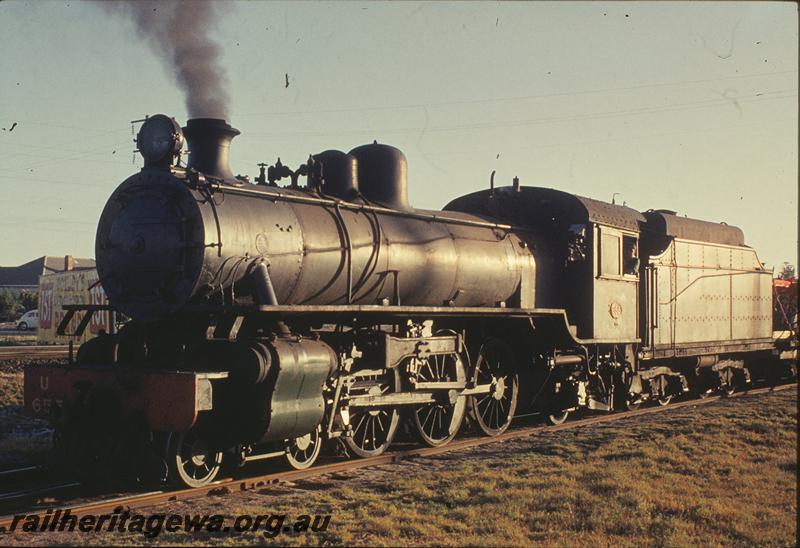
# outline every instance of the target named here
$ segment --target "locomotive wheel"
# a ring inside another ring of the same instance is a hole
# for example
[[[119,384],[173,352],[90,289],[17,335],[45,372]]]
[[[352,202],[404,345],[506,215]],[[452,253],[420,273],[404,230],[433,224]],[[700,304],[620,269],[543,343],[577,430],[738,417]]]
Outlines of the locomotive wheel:
[[[466,397],[458,395],[455,391],[451,390],[447,395],[447,399],[420,405],[412,410],[412,421],[419,439],[423,443],[432,447],[441,446],[449,442],[455,437],[459,430],[466,412]],[[445,355],[435,355],[421,361],[418,372],[418,379],[423,382],[465,382],[466,376],[463,360],[455,353]]]
[[[507,344],[497,339],[490,339],[481,347],[477,360],[473,377],[474,386],[490,384],[491,388],[489,393],[470,396],[467,400],[468,413],[471,420],[486,436],[496,436],[504,432],[509,426],[513,418],[517,404],[519,388],[519,378],[516,372],[513,352]]]
[[[320,453],[322,445],[322,439],[319,425],[314,431],[303,436],[298,437],[291,440],[286,450],[286,456],[287,460],[292,467],[299,470],[306,469],[313,465]]]
[[[357,407],[350,410],[350,423],[353,427],[352,435],[343,438],[346,448],[354,454],[362,458],[377,456],[383,453],[391,444],[397,431],[400,419],[400,411],[396,408],[369,408]],[[381,376],[376,376],[371,386],[361,389],[357,386],[351,389],[351,394],[357,394],[362,392],[372,395],[378,395],[400,391],[400,371],[395,367]]]
[[[663,396],[658,398],[657,401],[659,405],[663,407],[669,405],[673,397],[672,395],[666,395],[668,396]]]
[[[569,415],[569,410],[565,410],[560,412],[552,414],[548,414],[547,419],[548,423],[555,426],[563,424],[567,419]]]
[[[172,481],[181,483],[189,487],[200,487],[211,483],[220,471],[223,453],[212,449],[208,442],[191,430],[186,432],[174,432],[169,435],[167,446],[167,461],[169,469],[169,475]]]

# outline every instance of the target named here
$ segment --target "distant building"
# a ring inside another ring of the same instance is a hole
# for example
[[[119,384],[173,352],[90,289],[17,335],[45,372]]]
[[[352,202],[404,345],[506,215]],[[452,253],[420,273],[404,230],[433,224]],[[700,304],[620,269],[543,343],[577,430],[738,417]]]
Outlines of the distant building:
[[[86,258],[75,258],[70,255],[65,256],[44,256],[15,267],[0,267],[0,288],[38,290],[40,276],[65,271],[91,269],[95,268],[95,260]]]
[[[57,335],[57,329],[66,314],[63,305],[81,304],[106,305],[108,301],[99,280],[97,270],[93,268],[77,269],[47,274],[40,277],[38,306],[39,320],[37,339],[42,344],[62,343],[66,344],[71,340],[76,344],[80,344],[102,332],[115,333],[115,314],[109,311],[99,311],[92,313],[88,325],[80,337]],[[82,311],[73,316],[65,331],[68,335],[75,333],[84,315]]]

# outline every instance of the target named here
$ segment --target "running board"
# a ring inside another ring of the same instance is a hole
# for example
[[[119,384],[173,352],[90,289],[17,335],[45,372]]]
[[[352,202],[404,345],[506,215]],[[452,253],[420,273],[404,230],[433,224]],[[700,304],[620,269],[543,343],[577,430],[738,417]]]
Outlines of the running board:
[[[447,392],[443,389],[436,392],[403,392],[372,396],[368,395],[351,397],[344,405],[351,407],[382,407],[400,405],[415,405],[440,402],[445,393],[452,404],[460,396],[466,396],[480,394],[488,394],[491,389],[491,384],[484,384],[472,388],[460,390],[452,389],[447,390]],[[448,385],[452,383],[429,383],[431,386],[436,385]]]

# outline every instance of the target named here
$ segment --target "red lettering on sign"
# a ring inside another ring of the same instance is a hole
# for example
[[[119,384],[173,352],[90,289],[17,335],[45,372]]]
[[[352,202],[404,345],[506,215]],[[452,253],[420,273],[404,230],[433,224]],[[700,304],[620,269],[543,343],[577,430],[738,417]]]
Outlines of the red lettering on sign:
[[[109,332],[109,327],[108,322],[109,315],[108,311],[97,311],[92,314],[90,325],[90,332],[96,334],[101,331]],[[101,305],[106,304],[106,295],[101,285],[97,283],[90,288],[91,304],[96,305]]]
[[[42,284],[40,291],[40,303],[39,324],[40,328],[49,329],[53,326],[53,284]]]

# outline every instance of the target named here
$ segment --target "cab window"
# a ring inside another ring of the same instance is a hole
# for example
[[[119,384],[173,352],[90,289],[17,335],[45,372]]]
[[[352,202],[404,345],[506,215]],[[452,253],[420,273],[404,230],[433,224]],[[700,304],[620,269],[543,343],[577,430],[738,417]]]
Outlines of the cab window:
[[[639,274],[640,262],[638,251],[638,242],[636,237],[632,236],[623,236],[623,273],[627,275],[635,276]]]
[[[603,232],[601,236],[601,267],[600,276],[620,276],[620,260],[621,244],[619,235]]]

